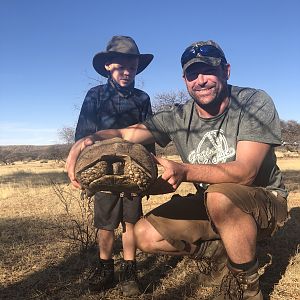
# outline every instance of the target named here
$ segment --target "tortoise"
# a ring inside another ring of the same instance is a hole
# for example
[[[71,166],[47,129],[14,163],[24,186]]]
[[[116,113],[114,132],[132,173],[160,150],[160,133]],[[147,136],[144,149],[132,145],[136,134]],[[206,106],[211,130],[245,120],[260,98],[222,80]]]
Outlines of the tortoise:
[[[100,191],[108,191],[116,193],[130,193],[143,195],[147,195],[147,190],[156,179],[158,175],[158,169],[153,157],[143,145],[129,142],[120,138],[114,138],[96,142],[92,145],[85,148],[78,157],[75,167],[76,178],[89,197]]]

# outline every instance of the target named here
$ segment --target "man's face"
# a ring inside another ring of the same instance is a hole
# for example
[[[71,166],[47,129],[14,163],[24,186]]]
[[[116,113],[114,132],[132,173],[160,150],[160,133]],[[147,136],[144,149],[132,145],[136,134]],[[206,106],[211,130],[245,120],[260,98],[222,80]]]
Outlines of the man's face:
[[[114,58],[109,62],[105,65],[105,69],[110,72],[111,76],[120,86],[124,87],[128,86],[134,81],[136,74],[138,66],[138,58],[134,57],[117,57],[115,58]]]
[[[227,86],[227,80],[230,74],[230,65],[213,67],[207,64],[201,63],[195,63],[186,69],[184,76],[183,76],[189,93],[192,98],[197,102],[197,104],[205,110],[207,108],[211,109],[215,106],[217,106],[223,101],[227,94],[226,92]]]

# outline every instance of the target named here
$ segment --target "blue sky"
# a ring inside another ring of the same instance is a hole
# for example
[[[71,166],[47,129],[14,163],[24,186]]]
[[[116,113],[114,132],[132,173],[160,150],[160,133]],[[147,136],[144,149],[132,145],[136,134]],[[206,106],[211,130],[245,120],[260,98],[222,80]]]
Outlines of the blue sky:
[[[231,76],[229,83],[242,86],[248,86],[263,89],[271,95],[277,107],[281,119],[300,121],[300,97],[296,87],[300,84],[299,70],[300,66],[300,0],[266,0],[188,1],[154,0],[150,1],[134,0],[127,1],[71,0],[0,0],[0,101],[1,105],[0,124],[0,145],[32,144],[37,145],[53,144],[59,142],[57,132],[62,126],[75,126],[83,99],[89,88],[104,80],[92,67],[92,58],[96,53],[104,50],[109,39],[114,35],[131,35],[138,44],[141,53],[153,53],[155,57],[149,67],[137,77],[137,82],[153,98],[156,93],[185,90],[181,76],[180,57],[184,49],[194,41],[213,39],[221,45],[231,66]]]

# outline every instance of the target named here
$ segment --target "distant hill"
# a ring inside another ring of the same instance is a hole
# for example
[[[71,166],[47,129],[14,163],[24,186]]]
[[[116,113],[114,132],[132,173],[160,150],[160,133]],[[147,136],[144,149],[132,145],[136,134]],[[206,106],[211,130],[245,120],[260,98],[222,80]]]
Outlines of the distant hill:
[[[33,145],[18,145],[0,146],[0,162],[7,164],[17,161],[43,160],[53,159],[56,160],[65,160],[69,152],[71,145],[61,144],[56,144],[54,145],[37,146]]]

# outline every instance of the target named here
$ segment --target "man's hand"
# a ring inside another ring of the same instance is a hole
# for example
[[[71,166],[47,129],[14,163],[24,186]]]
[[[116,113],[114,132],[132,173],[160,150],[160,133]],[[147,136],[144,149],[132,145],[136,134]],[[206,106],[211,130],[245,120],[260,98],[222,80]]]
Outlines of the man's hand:
[[[82,150],[88,146],[93,144],[95,142],[94,141],[91,136],[88,136],[77,141],[72,147],[69,153],[66,163],[66,169],[68,173],[68,176],[73,186],[77,188],[81,188],[81,187],[77,180],[76,181],[75,172],[75,165],[78,157]]]
[[[174,191],[178,188],[181,183],[182,182],[186,181],[186,175],[187,169],[183,163],[179,163],[166,159],[159,157],[154,156],[155,160],[156,160],[157,164],[161,165],[164,169],[163,174],[162,172],[161,178],[170,184],[174,190]]]

